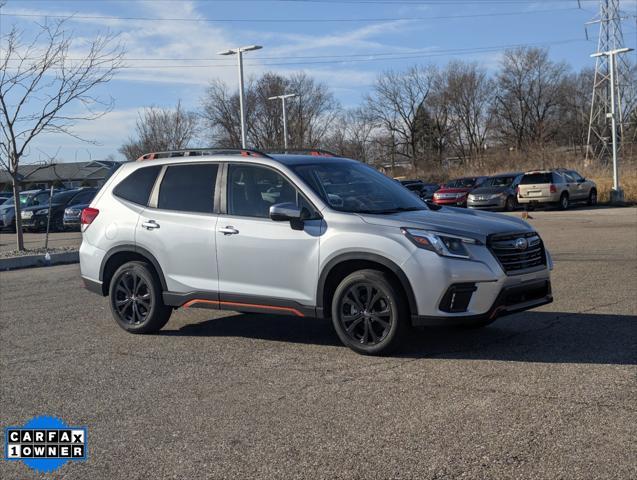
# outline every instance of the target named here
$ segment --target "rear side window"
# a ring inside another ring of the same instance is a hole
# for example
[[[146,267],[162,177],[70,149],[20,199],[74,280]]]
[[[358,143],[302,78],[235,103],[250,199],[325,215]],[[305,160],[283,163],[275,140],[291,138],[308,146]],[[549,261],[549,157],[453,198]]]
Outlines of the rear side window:
[[[214,195],[218,164],[195,164],[193,165],[175,165],[167,167],[160,186],[157,208],[162,209],[201,213],[213,213]]]
[[[158,173],[161,169],[161,165],[157,165],[138,169],[133,172],[116,186],[113,191],[113,194],[121,198],[143,206],[147,205],[154,184]]]
[[[535,173],[533,174],[525,174],[520,183],[520,184],[524,185],[533,184],[548,184],[553,183],[551,173]]]

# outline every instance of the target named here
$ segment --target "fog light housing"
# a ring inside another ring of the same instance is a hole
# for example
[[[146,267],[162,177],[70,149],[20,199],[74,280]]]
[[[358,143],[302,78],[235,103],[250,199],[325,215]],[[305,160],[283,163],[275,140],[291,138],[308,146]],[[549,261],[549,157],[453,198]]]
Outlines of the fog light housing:
[[[455,313],[466,312],[467,310],[473,294],[477,289],[475,283],[458,283],[450,286],[443,297],[438,308],[442,311],[450,313]]]

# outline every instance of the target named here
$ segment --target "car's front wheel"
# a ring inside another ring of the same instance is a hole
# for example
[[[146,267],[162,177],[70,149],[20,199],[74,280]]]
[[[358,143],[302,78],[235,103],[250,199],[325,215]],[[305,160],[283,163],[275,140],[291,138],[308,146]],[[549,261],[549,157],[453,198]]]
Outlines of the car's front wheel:
[[[110,282],[109,291],[111,310],[114,318],[120,327],[131,333],[152,333],[161,329],[168,321],[172,312],[172,308],[164,305],[161,293],[161,287],[158,280],[148,264],[138,261],[133,261],[124,264],[117,269]]]
[[[587,203],[589,206],[593,206],[597,205],[598,200],[597,196],[597,192],[596,189],[591,189],[587,202]]]
[[[386,274],[380,271],[369,269],[365,269],[353,273],[344,278],[338,286],[335,292],[332,303],[332,321],[337,334],[343,343],[355,351],[363,354],[382,355],[390,353],[400,344],[403,334],[408,327],[407,320],[407,307],[403,297],[391,284]]]

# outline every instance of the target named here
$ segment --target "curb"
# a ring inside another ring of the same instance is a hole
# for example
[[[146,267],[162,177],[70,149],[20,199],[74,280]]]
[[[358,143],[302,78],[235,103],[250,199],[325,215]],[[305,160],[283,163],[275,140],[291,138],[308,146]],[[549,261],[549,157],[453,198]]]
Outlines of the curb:
[[[79,263],[79,251],[72,251],[70,252],[54,253],[50,255],[50,261],[46,261],[43,254],[15,257],[0,259],[0,271],[4,271],[38,267],[42,267],[75,263]]]

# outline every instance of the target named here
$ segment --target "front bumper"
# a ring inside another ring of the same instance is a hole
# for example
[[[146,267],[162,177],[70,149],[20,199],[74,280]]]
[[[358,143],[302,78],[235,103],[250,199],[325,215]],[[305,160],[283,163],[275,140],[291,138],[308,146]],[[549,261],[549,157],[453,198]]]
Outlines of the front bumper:
[[[466,206],[467,202],[467,196],[452,198],[433,198],[433,203],[443,206]]]
[[[35,216],[35,215],[30,218],[22,218],[22,227],[24,228],[40,230],[46,229],[47,225],[47,216]]]
[[[515,307],[509,298],[503,306],[500,296],[505,292],[515,291],[532,286],[537,282],[550,282],[550,271],[553,265],[549,252],[545,250],[545,264],[507,274],[493,253],[485,245],[465,245],[471,256],[471,260],[442,257],[428,250],[416,249],[400,266],[409,281],[417,308],[411,311],[413,324],[439,324],[450,325],[466,323],[473,318],[479,319],[490,316],[497,307],[506,307],[497,309],[499,314],[519,308],[531,308],[550,301],[549,294],[541,295],[528,306],[523,305],[527,301],[515,302],[523,304]],[[450,289],[453,285],[457,288],[455,301],[451,305],[444,303],[449,300]],[[464,305],[461,301],[468,287],[472,289],[471,297]],[[462,304],[462,309],[456,308],[458,304]]]
[[[485,200],[478,200],[474,198],[469,197],[467,200],[467,207],[475,209],[483,209],[487,210],[494,209],[501,209],[505,208],[506,202],[506,197],[499,196],[499,197],[491,199]]]
[[[545,280],[534,280],[516,285],[502,288],[495,301],[488,311],[482,314],[448,317],[418,315],[412,316],[412,326],[465,326],[482,323],[500,317],[534,308],[551,303],[553,299],[550,280]]]

